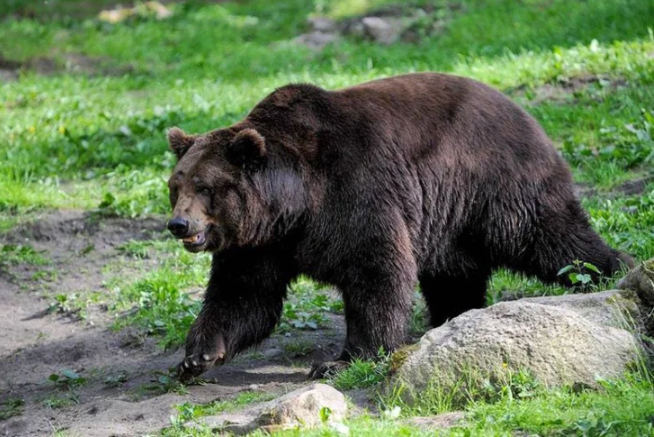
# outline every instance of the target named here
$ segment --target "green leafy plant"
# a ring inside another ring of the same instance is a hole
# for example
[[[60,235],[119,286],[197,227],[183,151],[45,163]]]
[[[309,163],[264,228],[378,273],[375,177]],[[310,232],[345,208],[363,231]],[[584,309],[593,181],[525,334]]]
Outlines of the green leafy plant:
[[[57,313],[78,318],[80,320],[85,320],[87,316],[86,312],[87,302],[80,297],[82,296],[76,293],[66,294],[61,293],[54,296],[54,301],[49,306],[47,310],[49,314]]]
[[[592,264],[578,260],[574,260],[572,265],[568,265],[559,270],[557,276],[567,275],[567,277],[573,285],[580,285],[583,287],[589,286],[592,282],[592,277],[590,272],[601,274],[598,268]]]
[[[150,383],[143,385],[141,389],[159,394],[172,393],[181,394],[187,394],[188,390],[184,384],[180,382],[174,373],[159,371],[152,372],[153,378]]]
[[[68,390],[85,385],[87,383],[87,379],[81,376],[77,373],[71,370],[66,369],[59,374],[51,374],[47,379],[57,388],[63,390]]]

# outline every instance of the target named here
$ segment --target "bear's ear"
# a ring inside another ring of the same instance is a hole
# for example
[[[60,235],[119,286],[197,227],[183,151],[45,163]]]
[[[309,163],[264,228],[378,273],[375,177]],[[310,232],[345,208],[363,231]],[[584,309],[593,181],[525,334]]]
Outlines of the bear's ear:
[[[171,149],[176,155],[178,159],[181,159],[183,156],[194,143],[195,141],[195,136],[191,136],[187,135],[180,129],[176,127],[172,127],[168,132],[168,141]]]
[[[247,171],[254,172],[260,169],[265,162],[266,158],[266,147],[264,137],[254,129],[246,128],[239,132],[233,139],[227,150],[227,157],[230,162],[235,165],[241,167]]]

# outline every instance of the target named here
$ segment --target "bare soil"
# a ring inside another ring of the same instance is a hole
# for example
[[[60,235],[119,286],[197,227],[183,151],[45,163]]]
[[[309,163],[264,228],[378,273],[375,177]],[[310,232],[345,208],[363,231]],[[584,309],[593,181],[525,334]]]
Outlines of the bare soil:
[[[28,59],[23,61],[19,61],[5,58],[0,54],[0,83],[13,81],[18,79],[22,71],[30,71],[40,75],[53,75],[59,73],[67,73],[80,74],[90,76],[112,76],[117,77],[136,72],[132,65],[117,65],[115,61],[109,58],[88,56],[80,53],[67,53],[63,54],[53,53],[48,56],[41,56]]]
[[[252,390],[281,394],[305,384],[310,361],[331,358],[337,353],[344,334],[343,317],[331,315],[331,328],[317,331],[293,331],[290,338],[276,334],[261,345],[257,353],[246,353],[227,365],[212,370],[204,375],[208,384],[188,386],[186,395],[143,389],[157,379],[156,371],[166,371],[184,358],[182,349],[165,351],[156,345],[156,340],[130,328],[119,332],[110,329],[115,316],[107,311],[106,305],[92,305],[85,320],[47,311],[55,293],[68,294],[91,290],[107,293],[104,283],[108,278],[107,264],[113,263],[121,267],[120,276],[137,276],[156,260],[127,258],[116,248],[130,239],[141,240],[165,237],[162,219],[152,218],[133,220],[117,218],[95,218],[87,213],[75,211],[60,211],[46,214],[1,236],[0,244],[29,244],[50,260],[48,266],[14,265],[0,270],[0,401],[23,399],[22,414],[0,421],[0,436],[35,436],[50,435],[57,430],[65,430],[71,435],[94,436],[130,436],[153,433],[170,424],[170,416],[176,414],[175,405],[185,402],[201,403],[232,398],[241,391]],[[87,379],[87,383],[69,390],[48,381],[48,376],[70,369]],[[291,357],[283,351],[283,344],[291,340],[314,344],[313,351],[302,357]],[[48,401],[54,398],[73,398],[72,405],[54,409]],[[122,374],[124,382],[116,387],[105,383],[107,379]],[[44,271],[50,276],[45,281],[39,273]]]
[[[627,81],[623,78],[612,78],[589,74],[569,78],[555,83],[547,83],[532,89],[522,86],[513,89],[507,90],[507,94],[522,103],[528,106],[536,106],[542,103],[563,103],[568,104],[575,103],[577,94],[591,87],[594,87],[612,90],[623,88],[627,85]]]

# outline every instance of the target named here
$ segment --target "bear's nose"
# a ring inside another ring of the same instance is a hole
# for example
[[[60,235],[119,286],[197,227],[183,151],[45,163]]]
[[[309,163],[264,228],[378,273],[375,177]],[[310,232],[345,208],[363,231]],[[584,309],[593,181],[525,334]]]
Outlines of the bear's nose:
[[[174,236],[179,237],[184,237],[188,233],[189,225],[188,221],[180,217],[176,217],[168,221],[167,228]]]

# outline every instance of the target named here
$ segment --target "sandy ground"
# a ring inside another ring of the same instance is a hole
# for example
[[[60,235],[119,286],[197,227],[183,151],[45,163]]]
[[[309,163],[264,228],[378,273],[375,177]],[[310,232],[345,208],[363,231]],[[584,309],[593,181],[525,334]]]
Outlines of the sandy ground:
[[[83,212],[59,212],[46,214],[0,237],[0,243],[11,244],[27,243],[51,260],[47,266],[15,265],[0,270],[0,401],[18,398],[25,401],[21,414],[0,422],[0,436],[31,436],[52,435],[55,431],[64,430],[67,435],[94,436],[131,436],[153,433],[170,424],[170,416],[176,414],[175,404],[228,399],[245,390],[255,390],[282,394],[305,383],[310,361],[329,358],[337,353],[344,334],[342,317],[331,316],[332,329],[313,331],[293,331],[293,340],[309,341],[315,345],[312,353],[300,358],[289,358],[282,350],[281,343],[289,338],[277,335],[263,343],[256,353],[244,354],[228,365],[211,370],[204,376],[210,383],[187,387],[188,394],[164,393],[142,389],[157,377],[153,372],[166,370],[180,361],[183,355],[182,349],[163,351],[156,343],[156,339],[145,337],[132,328],[117,332],[110,329],[115,316],[107,311],[106,305],[91,305],[86,320],[47,311],[55,294],[92,290],[107,293],[103,285],[111,273],[104,267],[123,256],[117,247],[130,239],[164,238],[162,219],[143,219],[93,218]],[[71,391],[55,386],[47,377],[70,369],[87,379],[87,383]],[[126,259],[118,264],[121,276],[142,274],[143,266],[135,268],[135,263],[153,261]],[[47,399],[73,396],[76,400],[69,407],[51,408]],[[122,374],[125,382],[116,387],[105,384],[106,378]],[[47,281],[33,276],[44,271],[57,273]]]

